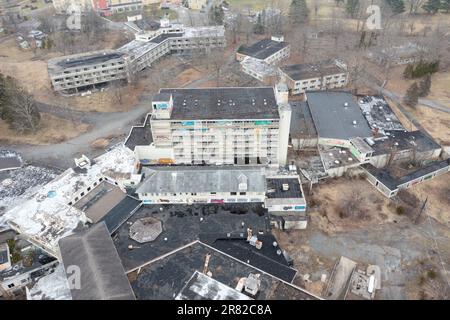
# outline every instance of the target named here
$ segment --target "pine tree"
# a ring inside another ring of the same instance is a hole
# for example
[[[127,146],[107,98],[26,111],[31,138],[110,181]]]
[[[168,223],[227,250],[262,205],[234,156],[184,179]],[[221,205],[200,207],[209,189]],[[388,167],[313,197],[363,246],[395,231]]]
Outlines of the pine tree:
[[[358,11],[360,4],[359,0],[347,0],[346,7],[346,12],[351,16],[349,17],[354,18],[357,11]]]
[[[424,79],[422,79],[419,85],[419,89],[418,96],[421,97],[426,97],[430,93],[431,85],[431,75],[427,75]]]
[[[414,107],[418,104],[418,100],[419,96],[418,94],[419,88],[416,82],[414,82],[408,89],[404,97],[403,101],[407,106]]]
[[[224,17],[224,13],[223,9],[221,5],[217,6],[213,6],[209,12],[209,18],[212,23],[218,25],[222,25],[223,23]]]
[[[422,7],[423,9],[429,13],[434,14],[438,12],[441,7],[441,0],[428,0]]]
[[[393,13],[395,14],[399,14],[405,12],[405,8],[404,1],[402,0],[387,0],[388,5],[390,6]]]
[[[265,27],[263,23],[261,14],[258,14],[257,22],[256,23],[254,27],[253,32],[256,34],[264,34],[265,32]]]
[[[439,7],[447,13],[449,13],[450,11],[450,0],[442,0],[441,3],[441,7]]]
[[[294,25],[298,25],[306,22],[308,18],[309,13],[309,9],[308,8],[305,0],[292,0],[290,7],[289,13],[290,23]]]

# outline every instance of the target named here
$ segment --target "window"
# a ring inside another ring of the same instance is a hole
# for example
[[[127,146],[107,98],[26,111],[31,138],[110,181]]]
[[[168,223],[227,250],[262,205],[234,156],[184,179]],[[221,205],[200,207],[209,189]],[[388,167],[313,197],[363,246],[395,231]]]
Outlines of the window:
[[[246,192],[241,192],[238,194],[242,195],[246,195]]]
[[[237,195],[237,192],[232,192],[229,194],[233,195]]]
[[[12,283],[8,285],[8,288],[12,288],[16,285],[13,283]]]

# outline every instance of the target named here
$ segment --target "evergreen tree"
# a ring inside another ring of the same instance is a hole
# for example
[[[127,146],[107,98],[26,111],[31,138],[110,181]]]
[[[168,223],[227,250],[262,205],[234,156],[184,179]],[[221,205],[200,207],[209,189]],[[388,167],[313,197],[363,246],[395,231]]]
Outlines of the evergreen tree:
[[[308,8],[305,0],[292,0],[290,7],[289,14],[290,21],[292,25],[298,25],[306,22],[308,18],[309,13],[309,9]]]
[[[450,0],[442,0],[441,3],[441,7],[439,7],[447,13],[449,13],[450,11]]]
[[[386,0],[391,9],[394,14],[399,14],[405,12],[405,8],[404,1],[402,0]]]
[[[422,7],[423,9],[429,13],[434,14],[438,12],[441,7],[441,0],[428,0]]]
[[[217,6],[214,6],[210,9],[209,14],[209,18],[212,23],[216,25],[222,25],[223,23],[224,17],[224,13],[223,9],[221,5]]]
[[[419,91],[418,93],[419,97],[426,97],[430,93],[431,85],[431,75],[427,75],[424,79],[422,79],[419,85]]]
[[[263,23],[261,14],[258,14],[257,22],[256,23],[254,27],[253,32],[256,34],[264,34],[265,32],[265,27]]]
[[[346,7],[346,12],[351,16],[349,17],[354,18],[355,16],[355,15],[359,9],[360,4],[359,0],[347,0]]]
[[[418,104],[419,95],[418,94],[419,88],[416,82],[414,82],[408,89],[405,96],[404,97],[403,101],[407,106],[414,107]]]

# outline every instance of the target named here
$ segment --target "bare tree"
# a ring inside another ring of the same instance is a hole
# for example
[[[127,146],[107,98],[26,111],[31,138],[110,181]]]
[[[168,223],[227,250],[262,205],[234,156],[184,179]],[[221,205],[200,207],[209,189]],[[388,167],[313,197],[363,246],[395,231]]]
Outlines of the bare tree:
[[[31,95],[21,90],[17,90],[13,95],[12,93],[10,101],[11,107],[11,125],[13,129],[20,133],[27,132],[36,132],[39,126],[40,120],[40,114],[37,108],[34,100]]]

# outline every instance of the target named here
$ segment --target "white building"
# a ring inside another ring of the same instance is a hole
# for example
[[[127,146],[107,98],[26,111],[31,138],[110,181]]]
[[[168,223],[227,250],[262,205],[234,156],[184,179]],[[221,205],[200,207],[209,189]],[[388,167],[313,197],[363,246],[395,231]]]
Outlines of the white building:
[[[269,164],[282,165],[286,163],[291,113],[287,90],[280,86],[275,87],[239,88],[172,89],[161,89],[159,94],[153,96],[151,122],[152,142],[148,145],[135,144],[134,150],[138,159],[143,163],[204,164],[223,165],[227,164],[242,165],[265,165]],[[128,139],[137,140],[133,131],[138,135],[142,136],[142,127],[134,127]]]
[[[276,64],[289,57],[290,55],[290,44],[284,41],[284,36],[274,36],[269,39],[264,39],[250,46],[241,45],[236,54],[237,61],[241,62],[247,57],[251,57],[255,59],[259,60],[268,64]]]
[[[280,72],[282,81],[286,82],[292,95],[299,94],[309,91],[333,89],[347,86],[349,74],[344,64],[337,61],[325,61],[315,64],[297,64],[280,67]]]
[[[185,27],[181,24],[171,24],[168,19],[161,19],[161,28],[155,31],[140,31],[135,34],[134,40],[115,50],[104,50],[84,53],[54,58],[48,61],[48,73],[55,91],[67,93],[72,93],[101,86],[117,80],[131,81],[134,74],[150,66],[157,60],[170,53],[191,50],[208,50],[213,48],[226,46],[225,30],[223,26],[191,27]]]
[[[168,203],[234,203],[257,202],[264,202],[266,190],[265,172],[263,167],[239,166],[175,166],[171,167],[144,167],[142,172],[145,176],[144,182],[135,190],[143,204]]]

